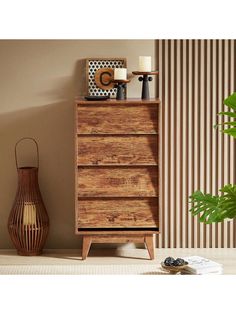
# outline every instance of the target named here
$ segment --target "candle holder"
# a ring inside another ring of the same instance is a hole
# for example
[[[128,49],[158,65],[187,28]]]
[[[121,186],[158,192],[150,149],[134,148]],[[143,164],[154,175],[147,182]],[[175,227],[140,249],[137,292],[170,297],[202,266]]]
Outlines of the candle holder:
[[[157,71],[145,72],[136,71],[131,72],[135,75],[140,75],[139,80],[143,82],[142,87],[142,99],[148,99],[150,98],[149,91],[149,81],[151,81],[154,79],[149,75],[156,75],[160,72]]]
[[[113,87],[117,88],[116,100],[122,100],[126,99],[125,91],[126,85],[126,84],[130,82],[130,80],[112,80],[113,83],[115,83],[115,86]]]
[[[40,191],[38,181],[39,157],[38,143],[32,138],[22,138],[15,144],[15,158],[18,175],[18,187],[14,203],[9,216],[8,223],[8,230],[13,243],[16,248],[19,255],[24,255],[29,256],[40,255],[41,253],[47,237],[49,229],[49,218]],[[37,167],[18,167],[17,148],[18,144],[24,140],[31,140],[35,143],[37,151]]]

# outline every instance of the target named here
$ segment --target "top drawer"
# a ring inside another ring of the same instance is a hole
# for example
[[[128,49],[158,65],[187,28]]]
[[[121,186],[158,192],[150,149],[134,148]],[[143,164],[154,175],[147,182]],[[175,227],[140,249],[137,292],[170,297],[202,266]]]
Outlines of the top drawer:
[[[141,105],[143,104],[136,104],[128,105],[130,104],[112,106],[106,105],[96,105],[91,104],[87,105],[82,105],[78,106],[77,111],[77,132],[80,134],[156,134],[158,131],[158,108],[157,104]]]

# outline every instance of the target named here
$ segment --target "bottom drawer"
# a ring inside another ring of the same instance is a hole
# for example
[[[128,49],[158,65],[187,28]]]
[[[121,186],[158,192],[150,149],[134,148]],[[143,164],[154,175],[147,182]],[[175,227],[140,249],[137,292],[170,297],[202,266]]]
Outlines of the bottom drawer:
[[[100,199],[95,198],[91,199],[78,199],[77,220],[77,227],[80,228],[133,228],[137,227],[142,228],[147,228],[158,227],[158,199],[154,198],[124,199]]]

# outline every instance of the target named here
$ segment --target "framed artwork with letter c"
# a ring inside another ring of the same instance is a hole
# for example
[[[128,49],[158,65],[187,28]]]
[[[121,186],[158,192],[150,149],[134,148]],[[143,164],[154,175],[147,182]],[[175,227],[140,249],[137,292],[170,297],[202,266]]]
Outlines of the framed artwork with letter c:
[[[86,64],[87,90],[88,96],[109,96],[115,99],[117,90],[114,88],[114,84],[112,81],[114,78],[114,68],[127,68],[127,63],[126,58],[86,58]]]

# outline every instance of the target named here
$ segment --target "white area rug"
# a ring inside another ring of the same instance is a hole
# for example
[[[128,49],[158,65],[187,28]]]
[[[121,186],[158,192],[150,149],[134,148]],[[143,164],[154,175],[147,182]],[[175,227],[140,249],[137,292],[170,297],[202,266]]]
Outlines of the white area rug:
[[[0,274],[5,275],[170,275],[163,270],[157,265],[150,265],[138,264],[132,265],[127,265],[0,265]]]

